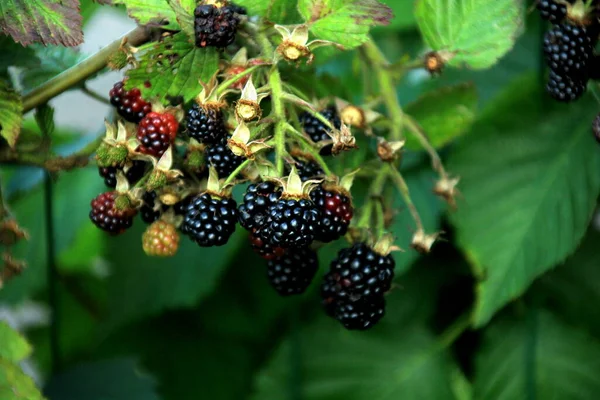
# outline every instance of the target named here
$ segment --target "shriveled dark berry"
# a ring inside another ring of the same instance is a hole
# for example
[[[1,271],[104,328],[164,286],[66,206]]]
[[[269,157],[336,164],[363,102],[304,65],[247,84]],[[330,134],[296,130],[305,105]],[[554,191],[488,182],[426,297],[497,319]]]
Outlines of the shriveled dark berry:
[[[140,143],[139,152],[153,156],[160,157],[174,142],[177,134],[179,123],[173,115],[168,113],[162,113],[151,112],[141,120],[138,127],[137,138]]]
[[[200,246],[205,247],[225,245],[235,230],[237,219],[237,206],[235,200],[228,198],[213,198],[209,193],[205,193],[194,198],[188,206],[181,229],[181,231],[192,239]]]
[[[345,299],[338,303],[334,312],[334,316],[346,329],[353,330],[366,330],[372,328],[375,324],[381,320],[385,313],[385,300],[383,296],[374,296],[367,298],[362,298],[357,300]]]
[[[187,129],[189,136],[201,143],[208,144],[217,144],[227,137],[227,132],[224,121],[222,112],[218,109],[210,108],[206,109],[201,107],[196,103],[194,103],[191,109],[187,112],[186,121]]]
[[[282,296],[294,295],[304,293],[312,281],[318,269],[318,261],[316,252],[308,248],[289,249],[282,257],[267,262],[267,276],[272,287]]]
[[[142,99],[140,90],[136,88],[127,91],[124,87],[124,82],[120,81],[115,84],[109,93],[111,103],[116,109],[119,115],[129,122],[135,123],[139,123],[146,115],[152,111],[152,105]]]
[[[241,6],[238,5],[231,2],[230,1],[229,6],[233,12],[234,12],[241,15],[247,15],[247,11],[245,7]]]
[[[308,112],[304,112],[299,117],[300,122],[304,130],[310,137],[313,142],[318,143],[322,141],[330,141],[331,139],[328,133],[330,130],[323,122]],[[327,119],[335,129],[340,129],[341,123],[336,107],[330,106],[321,111],[321,115]],[[323,155],[331,155],[333,145],[327,145],[321,149],[320,153]]]
[[[327,189],[320,185],[310,192],[311,198],[321,213],[320,231],[316,239],[322,242],[330,242],[336,240],[345,235],[352,219],[353,215],[353,208],[351,200],[346,194],[334,189]]]
[[[248,186],[241,204],[238,211],[240,225],[247,230],[252,231],[261,227],[267,219],[269,207],[279,200],[281,193],[281,189],[272,182],[260,182],[262,183],[252,184]]]
[[[206,156],[208,165],[214,167],[216,170],[219,178],[227,178],[245,159],[244,157],[238,156],[233,153],[228,146],[226,141],[222,141],[215,145],[209,146],[206,152]]]
[[[271,245],[269,242],[264,240],[259,236],[253,232],[250,232],[249,237],[250,243],[252,248],[256,254],[263,258],[267,260],[272,260],[283,256],[287,251],[283,248]]]
[[[146,165],[145,161],[139,160],[133,160],[131,165],[125,173],[125,176],[130,185],[134,185],[136,183],[144,176]],[[115,188],[117,184],[116,176],[118,171],[123,171],[123,167],[99,167],[99,174],[104,180],[105,185],[111,188]]]
[[[195,32],[196,46],[203,48],[208,47],[224,48],[234,42],[240,20],[237,12],[240,8],[230,6],[218,7],[214,5],[200,5],[194,10],[195,21],[194,26]]]
[[[267,220],[262,228],[257,231],[257,232],[263,240],[268,240],[271,244],[285,248],[300,247],[305,247],[311,244],[319,232],[320,214],[314,203],[310,200],[306,199],[280,199],[269,208]]]
[[[131,227],[133,223],[133,218],[138,211],[134,209],[126,210],[117,210],[115,206],[115,201],[119,194],[114,191],[102,193],[91,201],[91,210],[89,215],[92,222],[99,228],[113,235],[121,234]]]
[[[556,25],[545,34],[543,45],[547,63],[551,70],[563,76],[568,77],[573,80],[582,80],[587,79],[588,69],[588,61],[593,57],[593,48],[596,42],[597,38],[593,38],[592,31],[585,27],[581,26],[572,25],[568,23],[562,23]]]
[[[551,70],[549,74],[548,82],[546,86],[546,90],[553,99],[563,102],[570,102],[576,100],[582,96],[586,89],[587,81],[585,80],[575,80],[567,76],[561,75]]]

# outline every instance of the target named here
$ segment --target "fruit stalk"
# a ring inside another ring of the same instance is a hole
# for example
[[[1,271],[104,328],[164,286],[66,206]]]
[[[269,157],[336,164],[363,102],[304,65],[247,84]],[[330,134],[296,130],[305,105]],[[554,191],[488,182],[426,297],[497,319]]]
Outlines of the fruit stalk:
[[[284,172],[285,139],[286,124],[285,117],[285,112],[283,100],[283,91],[281,77],[278,68],[274,65],[269,76],[269,84],[271,91],[271,98],[273,110],[272,113],[275,120],[274,134],[276,166],[278,174],[282,176]]]
[[[401,173],[392,165],[390,163],[388,166],[390,173],[391,178],[393,179],[415,223],[417,231],[422,231],[424,230],[421,218],[418,211],[411,198],[409,188]]]

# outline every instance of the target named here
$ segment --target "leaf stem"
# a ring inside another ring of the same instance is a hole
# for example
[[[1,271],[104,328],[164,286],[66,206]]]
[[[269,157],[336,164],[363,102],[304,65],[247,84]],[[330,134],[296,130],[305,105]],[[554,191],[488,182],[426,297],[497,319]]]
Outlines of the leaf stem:
[[[138,46],[150,40],[150,32],[145,28],[141,27],[137,27],[122,37],[116,40],[91,56],[53,78],[27,94],[23,98],[23,114],[45,103],[69,89],[80,84],[96,73],[104,68],[107,64],[109,58],[121,45],[123,39],[127,39],[128,43],[134,46]]]
[[[417,139],[430,156],[432,164],[432,168],[439,174],[441,178],[446,179],[448,175],[444,167],[440,157],[436,150],[431,144],[427,138],[425,133],[415,120],[411,117],[407,116],[404,121],[405,126]]]
[[[232,182],[251,162],[251,160],[247,159],[235,169],[227,178],[224,183],[224,185],[226,185]]]
[[[233,76],[220,84],[216,91],[217,96],[219,96],[229,89],[230,86],[235,83],[242,78],[252,73],[262,65],[257,65],[249,68],[240,73]]]
[[[323,170],[327,176],[333,175],[329,167],[323,158],[315,148],[313,143],[308,140],[302,133],[298,131],[292,126],[286,122],[286,130],[291,133],[299,140],[301,148],[305,151],[310,154],[314,161],[318,163]]]
[[[389,114],[392,122],[390,133],[391,140],[402,140],[403,136],[402,130],[403,124],[404,114],[398,99],[396,91],[396,87],[392,73],[389,68],[389,64],[378,47],[377,47],[372,38],[361,46],[361,53],[367,61],[375,75],[378,82],[380,92]]]
[[[82,93],[86,94],[89,97],[93,99],[106,105],[111,105],[110,100],[105,97],[101,95],[95,91],[91,89],[86,85],[84,83],[80,89]]]
[[[411,198],[409,188],[401,173],[393,165],[389,164],[388,166],[390,173],[391,178],[393,179],[404,201],[408,208],[415,223],[417,230],[424,230],[421,217],[418,211]]]

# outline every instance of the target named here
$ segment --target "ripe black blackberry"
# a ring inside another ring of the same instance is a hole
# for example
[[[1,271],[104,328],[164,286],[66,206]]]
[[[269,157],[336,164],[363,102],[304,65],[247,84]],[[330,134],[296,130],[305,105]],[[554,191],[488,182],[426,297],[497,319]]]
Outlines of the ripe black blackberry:
[[[272,182],[263,182],[249,185],[244,196],[243,201],[238,210],[240,225],[247,230],[252,231],[261,227],[266,220],[268,209],[281,197],[281,189]]]
[[[320,185],[313,189],[310,194],[311,198],[321,213],[320,231],[317,237],[319,241],[327,243],[336,240],[345,235],[352,219],[353,215],[353,208],[351,200],[348,193],[338,188],[326,188]]]
[[[152,105],[142,99],[140,90],[136,88],[127,91],[124,87],[124,82],[120,81],[115,84],[109,93],[111,103],[117,110],[118,114],[126,120],[133,123],[139,123],[146,115],[152,111]]]
[[[196,46],[203,48],[208,47],[224,48],[233,43],[236,35],[240,19],[236,12],[240,8],[231,6],[217,7],[214,5],[200,5],[194,10],[195,19],[194,30],[195,28]]]
[[[124,210],[118,210],[115,206],[115,201],[119,195],[119,193],[115,191],[100,193],[91,203],[91,210],[89,215],[92,222],[99,228],[113,235],[121,234],[131,227],[133,223],[133,218],[138,211],[134,209]]]
[[[330,275],[328,285],[333,285],[331,290],[336,291],[335,298],[338,301],[344,298],[350,298],[354,299],[362,297],[381,296],[390,289],[394,275],[395,262],[392,256],[379,254],[365,243],[359,242],[348,248],[345,248],[339,251],[337,257],[332,261],[329,272]]]
[[[303,157],[294,156],[294,160],[295,162],[294,166],[296,167],[298,175],[299,175],[302,181],[306,181],[310,179],[315,179],[321,176],[326,175],[319,165],[319,164],[312,160],[307,159]],[[289,167],[288,170],[289,173]]]
[[[574,80],[582,80],[587,79],[588,67],[588,61],[593,57],[593,51],[597,38],[593,38],[593,30],[582,26],[578,26],[567,23],[562,23],[556,25],[545,34],[543,45],[547,63],[551,70],[563,76],[567,76]]]
[[[567,12],[567,8],[566,4],[560,3],[555,0],[538,0],[537,4],[537,8],[542,18],[551,22],[552,23],[558,23],[564,20],[566,16]]]
[[[546,91],[555,99],[562,102],[571,102],[581,97],[586,90],[587,80],[579,80],[570,78],[570,77],[561,75],[551,70],[549,75],[548,82],[546,86]]]
[[[294,248],[305,247],[311,244],[320,230],[320,214],[314,203],[309,199],[281,198],[269,208],[267,220],[262,228],[257,232],[263,240],[268,240],[271,244],[285,248]]]
[[[205,108],[201,107],[196,103],[194,103],[191,109],[187,112],[186,121],[187,129],[189,136],[201,143],[210,144],[216,144],[222,141],[227,135],[227,131],[225,126],[222,112],[218,109],[212,108]]]
[[[328,133],[330,130],[324,123],[308,112],[303,112],[299,118],[300,122],[304,130],[310,137],[313,142],[318,143],[318,142],[332,140]],[[331,124],[336,129],[340,129],[341,123],[336,107],[330,106],[320,112]],[[325,155],[331,155],[333,145],[328,145],[321,149],[320,154]]]
[[[158,220],[163,212],[163,207],[159,203],[158,196],[156,192],[152,191],[147,191],[142,197],[143,206],[140,209],[140,214],[142,219],[145,223],[150,224]]]
[[[221,178],[227,178],[245,159],[244,157],[238,156],[233,153],[228,146],[226,141],[222,140],[220,143],[207,147],[206,156],[208,165],[215,168],[220,179]]]
[[[385,315],[385,300],[383,296],[372,296],[367,298],[362,298],[357,300],[345,299],[337,303],[334,313],[334,318],[341,322],[346,329],[353,330],[367,330],[374,326]]]
[[[289,250],[281,257],[277,259],[268,261],[267,266],[267,276],[272,287],[282,296],[294,295],[304,293],[312,281],[318,269],[318,261],[316,252],[308,248],[296,248],[298,249]]]
[[[247,11],[245,7],[241,6],[235,4],[230,2],[229,5],[229,6],[232,10],[234,12],[240,15],[247,15]]]
[[[262,239],[254,232],[250,232],[249,238],[253,251],[261,257],[267,260],[272,260],[283,256],[286,252],[286,250],[280,247],[274,246],[268,242]]]
[[[125,173],[125,176],[130,185],[134,185],[136,183],[144,176],[146,165],[145,161],[139,160],[133,160],[131,165]],[[99,167],[99,174],[104,180],[105,185],[111,188],[115,188],[117,184],[117,178],[116,180],[117,171],[123,171],[123,167]]]
[[[203,247],[218,246],[225,245],[233,233],[237,222],[237,206],[235,200],[228,198],[213,198],[209,193],[205,193],[194,198],[188,206],[181,229],[183,233],[187,235],[199,245]]]

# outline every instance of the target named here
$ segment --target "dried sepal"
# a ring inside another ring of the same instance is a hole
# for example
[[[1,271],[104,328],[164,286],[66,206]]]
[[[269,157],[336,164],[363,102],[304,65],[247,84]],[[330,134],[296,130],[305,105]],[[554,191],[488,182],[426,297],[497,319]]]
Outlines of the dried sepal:
[[[401,153],[405,145],[405,140],[393,141],[389,142],[381,137],[378,143],[377,148],[377,152],[378,156],[382,161],[387,162],[391,162],[397,160],[401,155]]]
[[[333,42],[321,40],[314,40],[308,43],[309,34],[307,25],[303,24],[301,25],[297,25],[291,32],[287,27],[279,25],[274,25],[275,29],[279,32],[282,37],[282,41],[277,48],[277,53],[282,56],[285,60],[292,62],[298,62],[302,59],[306,58],[308,65],[314,60],[314,55],[310,49],[328,45],[333,45],[340,49],[344,47]]]
[[[310,192],[323,181],[320,179],[307,180],[303,182],[298,174],[295,166],[292,166],[287,179],[269,177],[265,177],[265,179],[277,182],[283,189],[281,199],[310,199]]]
[[[377,253],[383,256],[387,256],[393,252],[398,251],[403,251],[402,249],[394,244],[395,239],[390,233],[386,233],[377,238],[372,239],[372,249]]]
[[[241,120],[247,122],[256,119],[260,119],[262,115],[262,111],[260,107],[260,103],[268,94],[264,93],[258,94],[251,78],[250,78],[245,85],[240,98],[236,103],[235,110],[236,117]]]
[[[265,143],[266,138],[254,141],[250,141],[250,129],[242,120],[233,133],[232,137],[227,141],[230,149],[235,155],[244,157],[254,161],[256,153],[272,147]]]
[[[19,226],[17,221],[13,218],[9,218],[4,220],[0,224],[0,244],[4,246],[12,246],[21,240],[29,240],[29,234],[23,229]]]
[[[423,254],[427,254],[431,252],[431,249],[434,244],[439,238],[442,232],[438,232],[431,234],[426,234],[423,229],[418,229],[413,235],[411,242],[411,247],[418,251],[419,253]]]
[[[453,58],[455,54],[451,52],[447,51],[432,51],[425,54],[423,58],[423,65],[426,70],[433,76],[440,75],[448,61],[449,61]]]
[[[352,133],[350,128],[347,124],[342,123],[339,130],[334,130],[327,133],[332,139],[333,143],[332,152],[333,155],[337,155],[344,151],[359,148],[356,144],[356,139]]]
[[[220,109],[226,106],[226,102],[222,100],[222,96],[217,95],[218,79],[217,80],[218,70],[210,79],[207,83],[201,82],[200,83],[203,89],[200,93],[194,100],[201,108],[206,109]]]
[[[369,129],[370,125],[383,116],[381,114],[372,110],[369,105],[358,106],[341,99],[337,98],[335,100],[335,104],[340,116],[342,122],[349,126],[361,129]]]
[[[460,178],[452,178],[445,176],[437,181],[434,187],[433,192],[437,195],[441,197],[454,209],[456,208],[456,198],[460,193],[457,188]]]
[[[223,178],[227,177],[219,177],[217,172],[214,167],[209,167],[209,175],[205,192],[210,194],[212,197],[223,198],[231,198],[231,192],[235,183],[233,182],[225,184]]]

